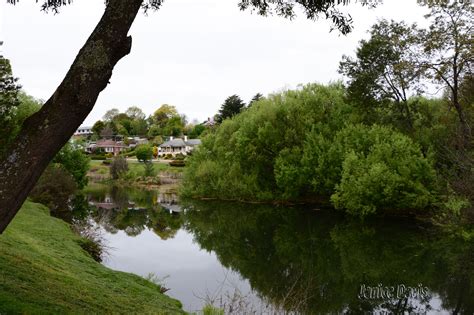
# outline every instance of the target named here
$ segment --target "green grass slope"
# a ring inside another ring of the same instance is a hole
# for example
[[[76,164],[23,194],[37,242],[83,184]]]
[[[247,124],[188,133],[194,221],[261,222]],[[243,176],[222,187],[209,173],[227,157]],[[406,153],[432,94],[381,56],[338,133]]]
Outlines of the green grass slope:
[[[0,314],[145,314],[178,314],[183,313],[180,302],[160,293],[158,286],[136,275],[111,270],[96,262],[78,245],[79,237],[74,234],[66,223],[50,216],[46,207],[32,202],[26,202],[11,224],[0,238]]]

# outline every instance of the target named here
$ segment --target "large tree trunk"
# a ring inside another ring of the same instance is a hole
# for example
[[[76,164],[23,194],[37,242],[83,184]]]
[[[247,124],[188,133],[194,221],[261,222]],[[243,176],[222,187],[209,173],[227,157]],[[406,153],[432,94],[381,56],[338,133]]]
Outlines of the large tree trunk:
[[[98,24],[78,54],[64,79],[55,92],[39,111],[25,121],[19,134],[8,149],[4,157],[0,159],[0,233],[2,233],[14,217],[48,164],[56,154],[70,138],[91,111],[100,93],[108,84],[114,67],[118,61],[129,53],[131,49],[131,37],[127,34],[142,4],[142,0],[109,0],[103,16]]]

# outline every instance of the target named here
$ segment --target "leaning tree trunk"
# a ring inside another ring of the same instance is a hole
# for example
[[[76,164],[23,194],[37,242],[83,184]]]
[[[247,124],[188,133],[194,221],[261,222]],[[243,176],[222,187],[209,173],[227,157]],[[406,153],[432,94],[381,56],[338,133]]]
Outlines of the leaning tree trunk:
[[[79,52],[64,79],[55,92],[39,111],[25,121],[20,132],[0,162],[0,233],[2,233],[14,217],[48,164],[69,139],[91,111],[100,93],[108,84],[114,67],[118,61],[130,52],[132,40],[128,33],[131,26],[142,4],[142,0],[109,0],[103,16],[83,47]]]

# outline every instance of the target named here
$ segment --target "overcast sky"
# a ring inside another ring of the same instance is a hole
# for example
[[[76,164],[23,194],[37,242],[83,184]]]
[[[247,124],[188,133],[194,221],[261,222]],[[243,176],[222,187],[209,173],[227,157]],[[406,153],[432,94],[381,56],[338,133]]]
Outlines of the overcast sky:
[[[367,37],[367,31],[380,17],[423,24],[425,9],[417,5],[415,0],[385,0],[378,8],[370,10],[356,3],[344,9],[353,16],[355,29],[350,35],[344,36],[334,31],[329,33],[330,23],[322,19],[316,22],[306,20],[301,14],[296,20],[290,21],[275,16],[265,18],[246,11],[239,11],[236,0],[167,0],[158,12],[150,12],[148,17],[140,13],[130,32],[133,38],[132,52],[118,63],[114,70],[111,83],[101,94],[95,107],[83,125],[91,125],[103,116],[105,111],[115,107],[122,111],[133,105],[140,106],[148,116],[163,103],[174,105],[190,119],[204,120],[215,114],[225,98],[233,94],[239,94],[247,103],[256,92],[266,94],[288,88],[293,88],[302,83],[317,82],[326,83],[342,78],[337,72],[339,62],[343,54],[353,55],[359,40]],[[13,70],[27,93],[41,99],[48,99],[63,78],[77,53],[99,20],[104,9],[103,0],[77,0],[70,6],[63,8],[58,15],[42,13],[33,0],[23,0],[15,6],[7,5],[5,0],[0,0],[0,40],[4,41],[3,54],[11,60]]]

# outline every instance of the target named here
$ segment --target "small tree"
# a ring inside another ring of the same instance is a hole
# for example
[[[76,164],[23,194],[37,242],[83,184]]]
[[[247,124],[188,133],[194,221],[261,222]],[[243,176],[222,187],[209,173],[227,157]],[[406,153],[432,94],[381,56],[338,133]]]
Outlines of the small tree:
[[[127,160],[123,157],[119,156],[114,158],[111,164],[110,171],[110,175],[114,180],[118,179],[124,174],[128,171],[128,164]]]
[[[71,174],[77,184],[78,188],[82,189],[87,185],[88,181],[87,174],[89,167],[90,158],[85,155],[82,149],[78,148],[74,148],[71,144],[67,143],[56,156],[53,160],[53,162],[63,165],[66,170]]]
[[[148,145],[140,145],[135,148],[135,153],[136,157],[139,162],[146,162],[151,160],[153,156],[153,149]]]
[[[152,162],[150,161],[146,161],[144,164],[144,175],[145,177],[149,177],[154,176],[154,166]]]
[[[101,120],[99,120],[95,122],[92,128],[93,133],[98,136],[100,136],[102,132],[106,126],[104,122]]]

